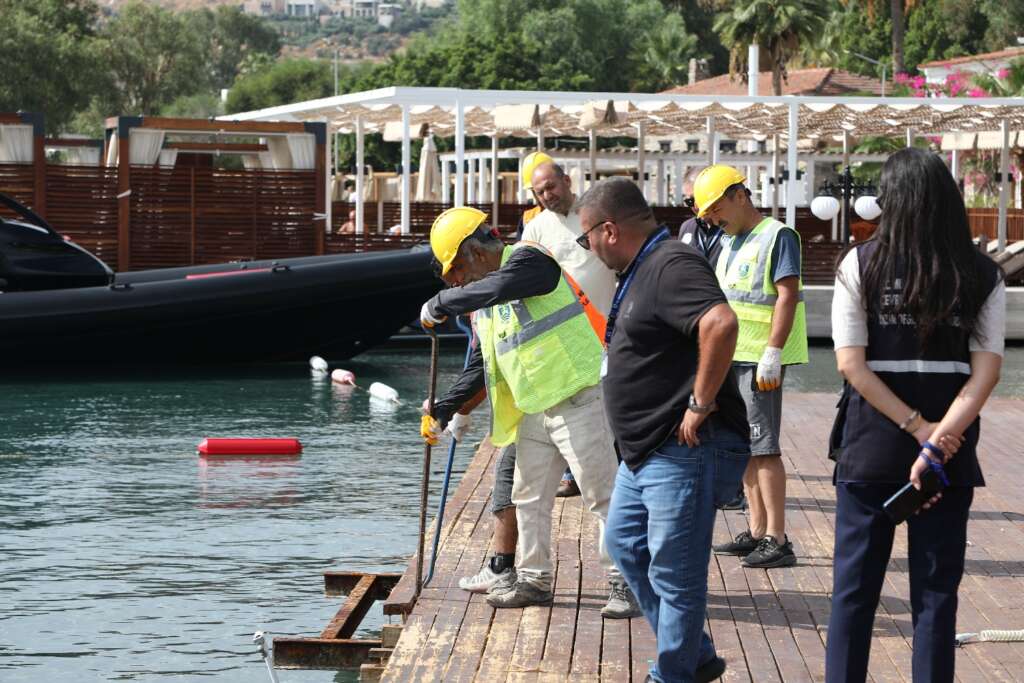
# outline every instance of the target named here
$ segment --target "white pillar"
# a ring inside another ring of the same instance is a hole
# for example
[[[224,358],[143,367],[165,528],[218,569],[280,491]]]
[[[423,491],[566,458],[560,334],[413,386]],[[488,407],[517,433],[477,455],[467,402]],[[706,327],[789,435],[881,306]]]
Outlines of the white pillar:
[[[792,102],[789,106],[788,126],[789,132],[789,145],[787,151],[787,168],[789,175],[789,181],[787,185],[786,202],[786,218],[785,223],[792,228],[796,229],[796,194],[794,190],[797,180],[797,169],[798,161],[797,150],[799,130],[798,121],[798,105]]]
[[[537,127],[536,139],[537,149],[539,151],[544,151],[545,147],[545,142],[543,125]]]
[[[487,185],[490,175],[487,163],[487,160],[481,157],[478,162],[479,166],[479,171],[477,179],[478,183],[477,195],[478,199],[478,203],[482,203],[486,201],[487,197]]]
[[[841,172],[850,167],[850,138],[849,131],[844,128],[842,142],[842,167]],[[853,206],[848,206],[846,202],[840,202],[839,227],[841,234],[845,230],[848,222],[846,216],[847,212]],[[845,235],[845,239],[850,240],[851,235]],[[840,240],[844,239],[844,235],[840,234]]]
[[[748,95],[753,97],[758,95],[759,75],[759,45],[753,44],[748,47]]]
[[[589,187],[593,187],[597,181],[597,136],[596,129],[593,128],[588,131],[588,156],[589,162],[590,182]],[[578,188],[581,190],[584,188]]]
[[[491,172],[490,177],[492,206],[491,225],[497,227],[500,201],[499,174],[499,141],[496,133],[491,139]]]
[[[718,147],[716,137],[714,117],[709,116],[706,120],[706,138],[708,161],[708,165],[716,164],[718,160]]]
[[[476,203],[476,182],[477,160],[475,155],[468,160],[468,174],[466,180],[466,189],[467,191],[466,204],[472,204]]]
[[[461,101],[457,101],[455,107],[455,152],[456,156],[455,160],[456,166],[455,199],[454,203],[456,207],[465,205],[465,120],[464,109]]]
[[[667,206],[667,186],[665,174],[666,165],[664,159],[659,158],[657,161],[657,201],[659,206]]]
[[[813,159],[813,152],[805,161],[805,180],[808,191],[805,195],[808,199],[808,206],[812,199],[816,196],[816,165]]]
[[[779,159],[779,148],[780,140],[778,134],[773,134],[773,146],[771,164],[771,190],[772,194],[771,207],[771,214],[773,218],[778,219],[779,199],[779,188],[780,184],[779,173],[780,168]]]
[[[517,194],[519,203],[527,203],[529,200],[529,196],[528,189],[522,181],[522,176],[524,156],[521,151],[517,161],[516,174]]]
[[[908,127],[906,130],[905,147],[909,148],[914,146],[914,141],[915,137],[913,129]]]
[[[674,162],[673,173],[673,193],[674,203],[678,206],[683,206],[683,163],[681,159],[676,159]]]
[[[333,203],[332,180],[341,182],[344,188],[344,179],[343,174],[339,174],[336,161],[337,157],[337,135],[330,132],[330,123],[325,116],[324,120],[328,133],[325,148],[325,163],[324,168],[328,170],[325,174],[325,224],[325,232],[333,231]]]
[[[1000,125],[1001,140],[1000,161],[1000,168],[1001,180],[999,186],[998,220],[997,231],[997,253],[1005,251],[1007,239],[1007,210],[1009,191],[1009,130],[1008,121],[1004,119]]]
[[[637,158],[638,177],[637,182],[642,194],[646,197],[646,168],[645,129],[646,127],[644,121],[637,124],[638,137]]]
[[[364,196],[365,139],[364,120],[359,115],[356,119],[356,174],[355,183],[356,205],[355,209],[356,213],[355,230],[357,234],[365,234],[364,209],[365,205]]]
[[[956,149],[953,149],[951,155],[951,162],[950,167],[951,173],[955,182],[959,183],[959,176],[960,158],[959,154],[960,150]]]
[[[447,204],[449,203],[451,198],[450,183],[451,179],[450,172],[450,162],[442,159],[441,166],[442,194],[442,203]]]
[[[401,190],[401,234],[406,235],[410,233],[410,201],[411,175],[410,171],[411,161],[410,116],[410,109],[408,104],[402,104],[402,148],[401,159],[402,167]]]

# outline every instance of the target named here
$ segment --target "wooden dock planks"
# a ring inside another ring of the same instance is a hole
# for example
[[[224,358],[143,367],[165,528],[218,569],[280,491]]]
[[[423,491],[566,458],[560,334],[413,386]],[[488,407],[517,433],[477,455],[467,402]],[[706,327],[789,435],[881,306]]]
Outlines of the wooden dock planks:
[[[599,617],[608,593],[607,579],[599,558],[596,519],[583,509],[579,497],[557,501],[553,515],[553,550],[555,566],[555,604],[512,611],[491,609],[483,597],[458,590],[457,578],[477,572],[490,553],[491,517],[488,506],[496,450],[486,444],[477,454],[451,499],[435,577],[406,618],[405,628],[384,673],[385,681],[539,681],[643,682],[656,650],[654,636],[645,620],[611,621]],[[800,561],[797,567],[765,571],[742,568],[739,558],[712,556],[709,572],[707,628],[729,666],[724,681],[824,681],[824,647],[830,607],[834,504],[830,462],[825,458],[825,443],[834,412],[834,397],[818,394],[786,394],[782,445],[787,469],[787,527]],[[961,587],[958,631],[1019,628],[1024,603],[1024,501],[1018,492],[1024,471],[1014,433],[1024,421],[1024,402],[996,399],[985,410],[980,453],[989,487],[977,490],[971,518],[966,573]],[[912,638],[905,532],[899,529],[876,621],[869,675],[871,681],[909,682]],[[1024,644],[973,643],[957,652],[958,681],[1015,681],[1024,667]],[[715,525],[716,544],[746,527],[743,513],[723,512]],[[411,596],[412,564],[388,601],[393,615]]]

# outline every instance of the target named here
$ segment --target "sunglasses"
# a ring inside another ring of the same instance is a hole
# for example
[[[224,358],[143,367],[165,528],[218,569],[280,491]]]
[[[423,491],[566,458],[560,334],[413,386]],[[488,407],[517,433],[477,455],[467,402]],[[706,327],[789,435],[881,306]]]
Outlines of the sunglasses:
[[[575,241],[580,247],[586,250],[590,250],[591,247],[589,239],[590,233],[605,223],[610,222],[616,222],[609,219],[603,219],[583,232]]]
[[[610,223],[617,224],[619,221],[638,216],[649,217],[653,214],[649,208],[642,211],[631,214],[618,221],[606,218],[593,225],[583,232],[575,241],[580,247],[586,250],[590,250],[591,246],[589,237],[591,232],[606,223]]]

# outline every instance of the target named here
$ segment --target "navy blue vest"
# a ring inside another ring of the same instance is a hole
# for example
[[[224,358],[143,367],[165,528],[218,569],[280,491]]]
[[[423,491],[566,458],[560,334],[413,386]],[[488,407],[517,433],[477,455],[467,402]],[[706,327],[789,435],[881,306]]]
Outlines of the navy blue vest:
[[[879,302],[868,302],[868,344],[865,355],[869,366],[888,387],[909,406],[920,411],[925,420],[939,422],[970,376],[969,331],[955,325],[942,325],[934,332],[926,350],[920,350],[917,327],[912,319],[881,313]],[[920,448],[913,436],[900,430],[898,425],[876,410],[851,385],[840,452],[834,480],[841,482],[904,483]],[[965,442],[945,469],[952,486],[984,486],[984,479],[975,453],[981,427],[979,417],[965,432]],[[984,292],[986,299],[998,281],[998,267],[985,255],[976,253],[977,266],[986,285]],[[866,264],[878,244],[873,238],[857,247],[862,283]]]

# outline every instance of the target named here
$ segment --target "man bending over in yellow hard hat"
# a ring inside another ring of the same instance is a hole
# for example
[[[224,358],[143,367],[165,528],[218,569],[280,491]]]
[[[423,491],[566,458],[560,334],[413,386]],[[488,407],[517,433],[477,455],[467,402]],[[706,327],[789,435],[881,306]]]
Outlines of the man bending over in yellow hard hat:
[[[431,229],[431,246],[442,277],[450,286],[423,305],[420,322],[432,327],[450,316],[476,312],[473,321],[479,344],[458,385],[469,379],[470,389],[486,386],[492,409],[491,440],[500,447],[514,442],[517,450],[512,500],[516,508],[519,537],[516,582],[502,592],[491,590],[486,602],[495,607],[521,607],[552,602],[551,521],[556,489],[567,463],[580,485],[585,505],[599,519],[599,553],[613,587],[609,602],[622,602],[623,580],[604,547],[603,532],[617,465],[603,405],[600,376],[605,318],[541,246],[525,242],[506,247],[485,223],[485,213],[464,206],[442,212]],[[422,418],[421,433],[428,441],[438,438],[449,416],[441,414]],[[630,593],[625,602],[635,605]]]
[[[786,472],[781,457],[780,437],[783,381],[786,366],[809,362],[800,257],[800,237],[795,230],[774,219],[764,217],[752,203],[745,176],[733,167],[720,164],[705,168],[694,181],[694,201],[700,217],[726,231],[715,268],[719,283],[739,321],[739,335],[732,366],[747,408],[751,437],[751,457],[744,476],[744,488],[749,507],[749,529],[738,534],[733,541],[715,546],[715,553],[744,556],[743,566],[761,568],[792,566],[797,560],[785,531]]]

